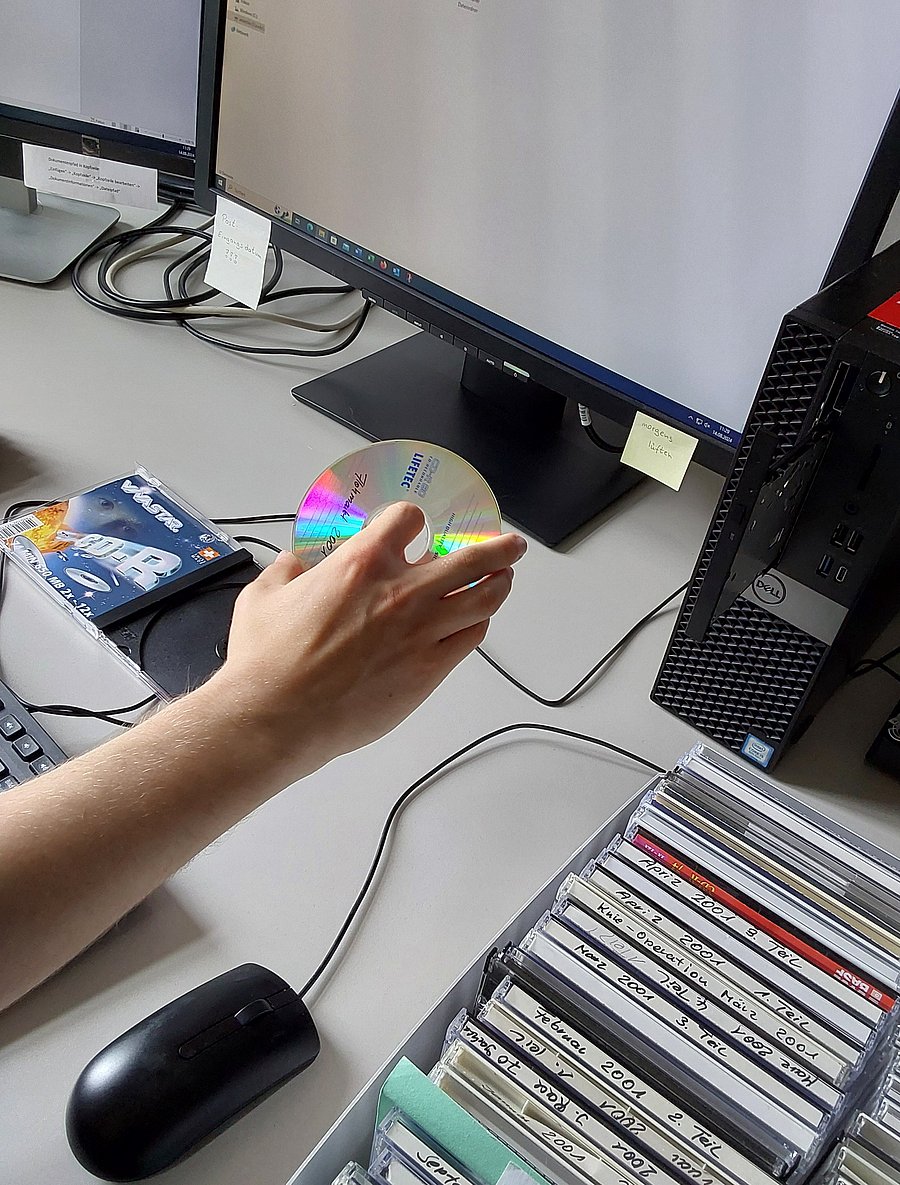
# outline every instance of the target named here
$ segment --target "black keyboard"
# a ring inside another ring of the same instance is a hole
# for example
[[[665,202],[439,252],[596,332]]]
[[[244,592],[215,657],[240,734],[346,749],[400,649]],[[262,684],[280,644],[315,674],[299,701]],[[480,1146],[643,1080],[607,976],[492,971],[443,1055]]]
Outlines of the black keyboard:
[[[0,792],[8,790],[53,768],[66,760],[66,755],[10,688],[0,680]]]

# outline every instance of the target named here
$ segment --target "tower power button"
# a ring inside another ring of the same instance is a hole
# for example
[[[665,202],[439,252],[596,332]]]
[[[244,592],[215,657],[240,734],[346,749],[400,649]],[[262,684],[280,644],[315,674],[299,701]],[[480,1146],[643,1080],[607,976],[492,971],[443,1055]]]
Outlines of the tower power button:
[[[868,391],[879,397],[883,397],[887,395],[891,388],[891,378],[887,371],[883,370],[874,370],[868,374],[865,384]]]

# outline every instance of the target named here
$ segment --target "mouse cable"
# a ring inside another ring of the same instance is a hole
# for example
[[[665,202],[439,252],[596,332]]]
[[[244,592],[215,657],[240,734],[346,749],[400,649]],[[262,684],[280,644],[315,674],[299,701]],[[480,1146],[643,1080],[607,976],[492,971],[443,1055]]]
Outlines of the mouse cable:
[[[215,517],[213,521],[221,525],[236,525],[250,523],[266,523],[291,522],[295,520],[297,514],[291,513],[285,513],[283,514],[255,515],[240,517]]]
[[[268,549],[277,554],[279,554],[284,550],[271,542],[254,536],[244,535],[236,535],[233,537],[236,542],[254,544]]]
[[[492,667],[519,690],[537,702],[547,707],[554,708],[561,707],[572,701],[595,677],[632,639],[639,632],[674,600],[688,589],[688,582],[671,593],[630,628],[594,665],[571,689],[558,698],[547,698],[532,690],[509,673],[490,655],[481,646],[477,647],[477,652]]]
[[[360,890],[334,940],[317,968],[297,994],[304,999],[324,973],[337,952],[368,894],[385,851],[393,826],[405,807],[426,784],[434,780],[448,767],[478,747],[496,738],[516,731],[529,730],[553,734],[595,745],[632,761],[661,776],[667,773],[664,769],[647,758],[598,737],[542,723],[520,722],[501,727],[484,734],[456,751],[431,768],[404,791],[394,803],[384,823],[374,856]]]
[[[527,696],[546,707],[555,708],[564,706],[575,698],[591,681],[648,623],[669,606],[672,601],[687,590],[688,582],[670,594],[632,626],[592,667],[569,691],[556,698],[545,697],[528,687],[509,672],[480,645],[476,651],[493,669]],[[263,522],[291,522],[297,516],[290,514],[274,514],[244,517],[216,518],[215,522],[224,525]],[[276,552],[283,550],[270,542],[253,536],[235,536],[235,541],[255,543]]]

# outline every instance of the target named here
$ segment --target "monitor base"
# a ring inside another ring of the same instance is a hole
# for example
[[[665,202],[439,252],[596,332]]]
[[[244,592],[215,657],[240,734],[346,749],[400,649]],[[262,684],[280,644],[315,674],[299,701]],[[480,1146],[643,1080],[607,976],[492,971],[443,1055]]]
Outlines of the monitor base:
[[[426,333],[421,333],[293,389],[294,397],[371,440],[416,439],[440,445],[461,454],[482,473],[496,495],[503,517],[540,541],[554,548],[644,478],[592,443],[578,421],[576,405],[532,383],[522,383],[492,370],[486,363],[466,364],[465,387],[461,386],[462,352]],[[624,435],[622,427],[598,419],[598,427],[616,441]]]
[[[118,221],[119,215],[115,209],[47,194],[39,193],[36,210],[30,214],[0,205],[0,277],[36,284],[47,283],[59,276],[85,248]]]

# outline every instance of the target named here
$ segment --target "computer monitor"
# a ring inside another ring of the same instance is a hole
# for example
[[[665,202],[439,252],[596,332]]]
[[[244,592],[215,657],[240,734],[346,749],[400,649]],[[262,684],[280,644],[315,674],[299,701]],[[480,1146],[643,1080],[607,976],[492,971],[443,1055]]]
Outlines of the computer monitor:
[[[149,5],[138,0],[78,0],[50,5],[13,2],[11,12],[5,12],[0,47],[0,275],[40,283],[52,279],[119,217],[113,208],[31,191],[23,185],[22,145],[33,144],[158,169],[161,196],[191,195],[194,169],[197,83],[201,0],[156,0]]]
[[[373,301],[424,332],[297,389],[299,397],[370,438],[412,437],[441,443],[467,456],[492,483],[505,516],[548,543],[557,543],[631,484],[630,470],[592,445],[574,415],[579,402],[628,428],[638,410],[696,436],[698,461],[724,473],[732,461],[781,314],[819,285],[840,241],[846,268],[872,252],[890,205],[885,194],[862,186],[896,95],[900,9],[890,0],[842,3],[720,0],[572,0],[551,4],[538,0],[231,0],[213,0],[205,8],[198,124],[197,199],[210,210],[222,194],[271,218],[273,242],[361,289]]]

